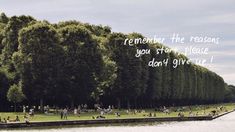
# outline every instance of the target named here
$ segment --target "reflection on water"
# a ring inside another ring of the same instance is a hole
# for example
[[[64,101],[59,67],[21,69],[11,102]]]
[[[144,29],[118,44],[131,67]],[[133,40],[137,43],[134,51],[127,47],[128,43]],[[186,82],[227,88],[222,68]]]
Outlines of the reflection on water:
[[[198,121],[180,122],[160,123],[154,123],[146,125],[141,124],[129,125],[109,126],[97,126],[83,127],[61,128],[41,129],[36,129],[14,130],[10,130],[7,132],[11,131],[16,132],[84,132],[113,132],[154,132],[158,131],[163,132],[210,132],[235,132],[235,112],[229,114],[219,118],[212,121]]]

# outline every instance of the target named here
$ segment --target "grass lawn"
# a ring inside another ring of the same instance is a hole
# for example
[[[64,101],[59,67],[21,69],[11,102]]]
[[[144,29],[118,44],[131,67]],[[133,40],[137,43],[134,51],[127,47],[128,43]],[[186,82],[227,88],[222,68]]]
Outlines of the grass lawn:
[[[184,114],[184,116],[189,116],[189,111],[190,113],[189,106],[184,106],[186,107],[171,107],[167,109],[170,109],[170,114],[166,114],[160,111],[156,111],[153,109],[145,109],[144,112],[137,113],[135,114],[132,112],[135,110],[131,110],[131,113],[130,111],[128,115],[126,112],[126,110],[114,110],[110,113],[109,114],[105,114],[106,119],[115,119],[122,118],[120,119],[131,118],[148,118],[149,113],[155,113],[156,115],[156,117],[177,117],[179,112],[177,110],[181,109],[181,113],[182,111]],[[224,106],[227,111],[229,111],[235,109],[235,104],[229,103],[225,104],[206,105],[190,106],[193,114],[198,114],[198,116],[207,115],[213,110],[217,110],[215,109],[220,106]],[[35,121],[62,121],[60,118],[60,114],[51,114],[47,115],[45,114],[37,113],[33,116],[35,117],[30,117],[30,122]],[[74,113],[72,112],[68,115],[68,119],[66,120],[91,120],[93,115],[94,116],[97,116],[101,113],[97,112],[89,112],[80,114],[80,117],[77,116],[71,113]],[[4,118],[10,117],[10,120],[13,120],[17,117],[15,116],[19,116],[21,122],[24,122],[24,118],[23,120],[24,115],[21,111],[21,113],[17,112],[0,112],[0,115],[2,122]],[[116,117],[114,113],[116,112],[119,112],[121,116],[120,117]],[[226,112],[224,111],[220,111],[220,113]]]

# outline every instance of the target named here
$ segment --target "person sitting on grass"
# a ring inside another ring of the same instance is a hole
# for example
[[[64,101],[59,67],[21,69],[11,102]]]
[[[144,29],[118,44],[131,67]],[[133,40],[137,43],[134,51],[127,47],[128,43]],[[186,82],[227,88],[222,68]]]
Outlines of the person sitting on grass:
[[[32,117],[34,117],[34,109],[32,107],[29,111],[29,115]]]
[[[19,116],[16,116],[15,122],[20,122]]]
[[[194,116],[191,110],[190,109],[189,116],[189,117],[193,117]]]
[[[10,117],[8,116],[6,121],[7,121],[8,124],[10,121]]]
[[[145,110],[141,110],[141,113],[145,113]]]
[[[95,118],[97,119],[105,119],[106,117],[102,115],[100,115]]]
[[[8,116],[6,121],[8,122],[6,123],[15,122],[15,120],[11,120],[10,117],[11,116]]]
[[[101,112],[100,110],[100,115],[104,115],[105,114],[103,110]]]
[[[154,113],[153,116],[156,117],[156,113]]]
[[[179,112],[178,114],[178,118],[179,117],[183,118],[184,116],[185,115],[181,112]]]
[[[7,122],[6,118],[3,118],[3,123],[7,123]]]
[[[133,114],[136,115],[138,111],[135,109],[134,110]]]
[[[92,119],[105,119],[105,116],[100,115],[98,116],[94,117],[96,116],[92,116]]]
[[[170,113],[169,109],[165,109],[164,112],[166,115],[169,115]]]
[[[121,116],[119,112],[115,112],[115,116],[118,117],[120,117]]]
[[[111,113],[112,112],[112,108],[109,104],[108,109],[105,110],[106,113]]]
[[[25,123],[28,124],[30,123],[29,120],[28,116],[25,114],[24,119],[25,119]]]
[[[211,112],[213,117],[214,116],[218,113],[217,112],[216,110],[212,110]]]

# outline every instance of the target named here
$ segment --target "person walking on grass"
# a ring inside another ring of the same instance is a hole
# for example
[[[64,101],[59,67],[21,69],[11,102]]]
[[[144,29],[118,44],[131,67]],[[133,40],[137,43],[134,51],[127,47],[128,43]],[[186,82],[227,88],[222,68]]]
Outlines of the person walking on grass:
[[[26,108],[23,104],[23,114],[27,113],[26,112]]]
[[[63,111],[63,115],[64,119],[68,120],[67,119],[67,117],[68,111],[66,107]]]
[[[78,113],[78,109],[76,107],[74,110],[74,115],[76,116]]]

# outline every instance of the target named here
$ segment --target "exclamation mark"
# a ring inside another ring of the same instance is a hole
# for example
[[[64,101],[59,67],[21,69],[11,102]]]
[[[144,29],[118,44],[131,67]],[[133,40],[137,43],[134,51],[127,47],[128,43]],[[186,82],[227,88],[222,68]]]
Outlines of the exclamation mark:
[[[215,57],[211,56],[209,67],[212,67],[212,63],[214,58]]]
[[[211,61],[210,61],[212,64],[213,60],[213,56],[211,56]]]

